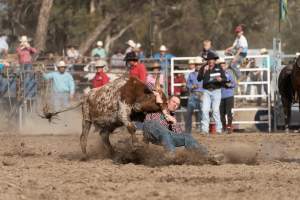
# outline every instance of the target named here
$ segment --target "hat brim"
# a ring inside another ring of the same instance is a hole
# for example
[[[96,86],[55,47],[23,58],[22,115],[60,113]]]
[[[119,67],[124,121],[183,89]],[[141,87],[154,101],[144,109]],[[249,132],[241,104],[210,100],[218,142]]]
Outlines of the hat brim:
[[[66,68],[68,66],[65,65],[63,66],[57,66],[57,68],[61,68],[62,67]]]
[[[216,60],[220,58],[218,57],[211,57],[209,58],[205,58],[205,60],[208,60],[206,61],[211,60]]]
[[[97,68],[104,68],[106,66],[94,66]]]

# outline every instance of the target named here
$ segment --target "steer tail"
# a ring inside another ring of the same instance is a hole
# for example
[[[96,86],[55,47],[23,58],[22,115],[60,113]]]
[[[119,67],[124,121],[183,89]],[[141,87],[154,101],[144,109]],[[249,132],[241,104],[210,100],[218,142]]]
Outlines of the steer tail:
[[[64,109],[53,112],[50,112],[49,109],[48,105],[45,105],[43,108],[43,112],[42,116],[40,113],[39,115],[41,118],[48,119],[49,122],[51,122],[54,116],[58,115],[60,113],[66,112],[74,109],[78,107],[83,104],[83,101],[81,101],[77,103],[68,107],[64,108]]]

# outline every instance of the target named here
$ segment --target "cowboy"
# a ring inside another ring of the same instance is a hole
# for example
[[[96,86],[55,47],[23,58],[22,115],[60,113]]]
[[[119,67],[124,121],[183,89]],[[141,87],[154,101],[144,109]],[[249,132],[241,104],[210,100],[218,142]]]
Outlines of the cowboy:
[[[129,46],[128,47],[125,51],[125,54],[132,52],[133,52],[135,47],[136,47],[136,43],[132,40],[129,40],[125,43]]]
[[[231,66],[230,66],[234,71],[237,78],[239,79],[241,75],[241,73],[238,67],[238,65],[242,64],[247,55],[248,49],[248,43],[246,38],[244,35],[243,27],[240,25],[235,28],[236,38],[232,46],[226,49],[225,52],[225,53],[232,54],[234,57],[231,63]]]
[[[216,60],[220,58],[214,51],[208,52],[206,60],[207,64],[200,69],[198,75],[198,81],[203,81],[203,87],[202,112],[202,118],[201,122],[202,128],[202,132],[207,135],[209,131],[209,126],[210,120],[209,113],[212,109],[212,115],[214,120],[216,124],[216,130],[219,135],[222,131],[222,124],[220,118],[220,114],[219,110],[221,99],[221,88],[226,80],[227,80],[224,72],[220,65],[216,64]]]
[[[162,68],[164,71],[169,65],[170,67],[170,61],[172,57],[173,59],[174,55],[173,55],[169,53],[168,54],[168,49],[165,45],[161,45],[159,49],[159,52],[155,53],[153,57],[154,57],[155,60],[159,61]]]
[[[22,35],[19,40],[20,42],[19,47],[17,47],[16,51],[18,56],[19,62],[19,63],[23,69],[24,70],[32,70],[32,63],[33,59],[32,57],[37,51],[36,49],[30,46],[30,40],[26,35]]]
[[[153,63],[153,64],[150,69],[152,71],[148,74],[147,79],[147,85],[149,85],[151,89],[155,84],[157,76],[159,76],[159,82],[162,87],[164,84],[164,76],[165,75],[161,74],[161,67],[159,63],[157,62]]]
[[[146,83],[147,73],[147,71],[145,65],[142,63],[140,63],[139,64],[137,54],[136,56],[135,52],[129,52],[131,53],[127,53],[124,60],[126,61],[126,65],[128,65],[130,69],[129,70],[129,74],[132,76],[136,77],[142,81],[142,82]]]
[[[109,78],[105,72],[103,71],[105,70],[103,70],[106,65],[106,62],[102,60],[98,60],[98,62],[97,60],[95,64],[96,72],[96,73],[93,79],[92,80],[92,87],[94,88],[98,88],[103,86],[109,82]]]
[[[154,144],[163,146],[167,152],[167,157],[173,160],[176,156],[176,147],[180,147],[184,146],[188,150],[198,153],[202,157],[207,159],[213,164],[220,164],[224,159],[224,155],[220,154],[210,155],[207,148],[203,145],[193,138],[191,134],[187,134],[182,131],[181,127],[174,116],[175,111],[177,110],[180,104],[180,98],[176,96],[172,96],[168,99],[166,109],[160,112],[153,113],[149,113],[146,115],[143,127],[143,134],[144,138],[143,141],[147,144],[150,142]],[[154,92],[158,104],[163,102],[159,92]]]
[[[57,69],[58,71],[51,72],[47,74],[43,73],[43,75],[44,79],[48,80],[52,80],[53,85],[52,98],[55,111],[56,110],[67,107],[69,105],[69,101],[73,99],[74,98],[75,90],[75,85],[74,80],[71,74],[67,72],[66,71],[66,64],[64,61],[60,61],[57,65]]]
[[[96,45],[98,46],[92,50],[91,57],[95,57],[93,56],[97,55],[102,59],[106,59],[107,57],[107,53],[106,51],[103,47],[103,42],[101,41],[97,41]]]
[[[232,110],[234,106],[234,88],[236,87],[236,83],[234,79],[233,75],[230,71],[229,66],[223,58],[220,58],[217,62],[222,68],[225,71],[225,75],[227,79],[227,81],[221,89],[221,97],[220,110],[221,120],[224,133],[226,130],[228,134],[232,133],[232,122],[233,118],[232,114]],[[227,124],[226,121],[226,116],[227,118]]]
[[[189,94],[187,106],[187,110],[185,128],[186,133],[187,133],[191,134],[192,126],[192,118],[194,110],[197,109],[198,111],[196,117],[196,121],[200,123],[201,121],[201,109],[203,90],[202,81],[198,81],[197,79],[198,75],[198,71],[200,70],[202,63],[203,65],[203,60],[201,57],[197,57],[194,59],[189,60],[189,70],[192,70],[191,71],[188,76],[187,83],[187,87]],[[198,128],[201,133],[201,125],[199,125]]]
[[[145,59],[145,56],[143,50],[140,48],[142,47],[140,43],[137,43],[134,48],[133,50],[136,54],[138,56],[139,60],[141,60]]]

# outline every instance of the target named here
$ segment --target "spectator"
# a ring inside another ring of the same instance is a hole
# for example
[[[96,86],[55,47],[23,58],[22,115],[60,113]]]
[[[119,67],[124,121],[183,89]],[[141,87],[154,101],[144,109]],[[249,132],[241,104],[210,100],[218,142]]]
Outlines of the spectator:
[[[198,109],[196,117],[196,122],[200,122],[198,124],[198,129],[201,133],[201,124],[200,126],[201,120],[201,114],[202,116],[201,109],[202,102],[203,88],[202,81],[198,81],[197,79],[198,75],[198,71],[200,70],[201,65],[203,61],[201,57],[197,57],[196,59],[189,60],[189,68],[191,71],[188,76],[187,85],[187,87],[189,94],[187,105],[187,114],[186,118],[185,129],[186,133],[190,133],[191,135],[192,127],[192,117],[195,109]]]
[[[233,77],[228,68],[228,64],[226,63],[224,59],[220,58],[218,62],[221,66],[222,68],[225,72],[225,74],[227,81],[221,89],[221,97],[220,110],[221,120],[224,133],[226,130],[228,134],[232,133],[232,119],[233,121],[232,113],[232,109],[234,106],[234,88],[236,87],[236,83]],[[226,115],[227,117],[227,124],[226,121]]]
[[[143,50],[141,48],[141,44],[139,43],[137,43],[133,50],[134,50],[134,51],[138,57],[140,59],[138,60],[142,60],[146,58],[145,57]]]
[[[97,55],[101,58],[99,59],[103,59],[106,60],[107,56],[107,52],[106,51],[103,47],[103,42],[101,41],[97,41],[97,47],[92,50],[91,57],[95,57],[93,56]]]
[[[20,42],[19,47],[17,47],[16,51],[18,56],[19,62],[23,70],[32,70],[32,64],[33,60],[32,56],[36,53],[37,53],[37,50],[34,48],[30,46],[29,42],[30,40],[26,37],[28,36],[23,35],[19,40]]]
[[[53,82],[53,87],[52,100],[54,105],[54,109],[57,110],[64,108],[68,106],[70,99],[71,101],[74,97],[75,89],[75,85],[74,80],[71,74],[67,72],[66,71],[66,65],[64,61],[60,61],[57,65],[57,67],[58,71],[51,72],[47,74],[44,73],[43,76],[46,80],[52,80]]]
[[[175,73],[174,76],[174,84],[181,84],[178,86],[174,86],[174,95],[179,96],[181,96],[186,90],[186,81],[185,77],[183,73]],[[175,65],[174,70],[180,70],[180,69],[177,65],[176,67]],[[169,88],[171,88],[170,86]]]
[[[161,45],[159,50],[160,52],[154,54],[154,59],[160,62],[162,69],[162,70],[166,70],[167,67],[170,66],[170,62],[171,58],[172,58],[175,56],[169,53],[168,54],[168,50],[166,46],[165,45]]]
[[[161,67],[159,63],[156,62],[152,65],[151,70],[152,70],[150,74],[148,74],[147,79],[147,84],[151,86],[149,87],[152,88],[154,87],[157,76],[159,76],[159,81],[161,86],[163,87],[164,83],[164,76],[165,75],[161,74]]]
[[[7,41],[7,37],[6,35],[1,33],[0,36],[0,59],[3,58],[5,58],[7,56],[9,47]]]
[[[220,65],[216,64],[216,60],[220,57],[213,51],[209,51],[206,58],[207,64],[199,70],[198,77],[198,81],[203,81],[203,88],[204,88],[203,92],[202,115],[202,119],[201,123],[202,127],[202,132],[207,135],[209,131],[209,126],[210,120],[209,113],[212,108],[212,114],[213,118],[216,123],[216,130],[219,135],[222,131],[222,124],[220,118],[220,113],[219,109],[221,100],[221,88],[223,84],[226,80],[225,72],[223,70]]]
[[[136,77],[142,81],[142,82],[146,83],[147,73],[147,71],[145,65],[143,63],[139,63],[138,61],[138,57],[137,56],[134,52],[129,52],[131,53],[126,54],[125,60],[128,64],[130,68],[129,70],[129,74],[132,76]]]
[[[258,82],[262,80],[261,75],[262,74],[261,71],[251,71],[249,74],[249,78],[251,82]],[[256,89],[256,94],[262,95],[262,85],[260,84],[249,84],[248,86],[247,84],[246,94],[251,94],[252,90],[252,87],[255,87]],[[258,68],[258,67],[254,58],[252,58],[249,60],[250,64],[250,68]],[[258,106],[260,106],[262,102],[262,98],[260,97],[258,97],[257,102],[256,102]]]
[[[126,44],[128,45],[127,49],[125,50],[125,54],[127,54],[134,51],[135,46],[136,48],[136,43],[132,40],[128,40]]]
[[[207,148],[200,144],[189,134],[184,134],[174,115],[175,112],[178,108],[180,104],[180,99],[175,96],[171,96],[167,103],[167,108],[162,112],[151,113],[147,114],[145,119],[143,128],[144,140],[146,143],[150,142],[156,144],[163,145],[165,149],[169,152],[168,155],[173,158],[175,157],[175,153],[176,147],[184,146],[186,148],[190,150],[194,150],[199,152],[202,156],[207,156],[208,154]],[[156,92],[154,92],[157,97],[157,102],[160,103],[162,102],[160,95]]]
[[[34,78],[34,75],[32,71],[33,67],[32,65],[33,61],[33,55],[37,53],[37,51],[35,48],[31,47],[29,41],[31,40],[24,35],[19,38],[20,43],[16,50],[21,70],[21,71],[25,71],[24,76],[25,74],[24,81],[25,85],[24,92],[24,97],[30,99],[36,96],[37,88],[37,84]]]
[[[212,44],[211,40],[204,40],[203,43],[203,48],[200,56],[205,59],[207,58],[207,55],[209,51],[213,51],[212,48]]]
[[[240,25],[235,28],[236,38],[232,46],[226,49],[225,52],[230,54],[234,56],[233,60],[232,60],[230,68],[231,67],[234,71],[235,75],[236,75],[237,79],[239,79],[241,75],[241,73],[238,67],[241,63],[242,64],[247,55],[248,49],[248,43],[246,38],[244,35],[243,27]]]
[[[121,49],[119,49],[114,53],[116,54],[112,55],[110,63],[111,67],[125,67],[124,57],[125,57],[124,54],[123,54]]]
[[[106,65],[106,62],[102,60],[99,60],[95,63],[96,73],[93,79],[92,80],[92,87],[95,88],[101,87],[108,83],[109,82],[109,78],[106,73],[105,73],[103,69]]]
[[[74,45],[70,45],[67,50],[67,56],[69,63],[75,64],[73,63],[77,62],[75,61],[80,58],[80,54],[78,50],[76,49]]]
[[[273,68],[275,64],[273,59],[270,56],[269,58],[269,69],[271,74],[273,69]],[[268,58],[264,57],[262,61],[262,68],[267,69],[268,67]],[[267,71],[263,71],[263,75],[262,80],[264,81],[268,81],[268,73]],[[260,54],[263,55],[268,55],[269,53],[267,49],[266,48],[262,48],[260,51]],[[268,94],[268,86],[267,84],[263,84],[263,86],[265,94]],[[272,76],[270,76],[270,81],[272,80]]]

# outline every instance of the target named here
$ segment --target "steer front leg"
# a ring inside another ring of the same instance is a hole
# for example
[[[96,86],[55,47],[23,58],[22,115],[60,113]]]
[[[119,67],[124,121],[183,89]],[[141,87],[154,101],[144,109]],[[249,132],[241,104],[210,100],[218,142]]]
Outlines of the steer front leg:
[[[132,109],[129,105],[124,102],[119,101],[119,107],[118,116],[120,120],[127,128],[127,129],[131,135],[133,147],[134,145],[135,147],[138,141],[136,135],[135,136],[136,129],[135,125],[131,122],[130,117],[130,116]]]

